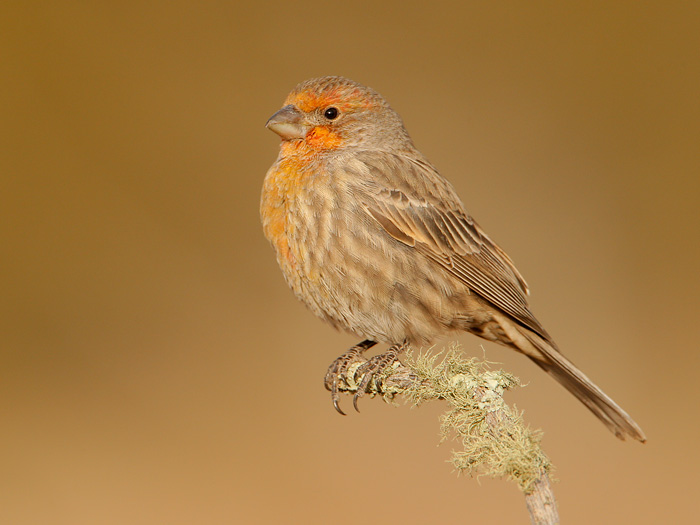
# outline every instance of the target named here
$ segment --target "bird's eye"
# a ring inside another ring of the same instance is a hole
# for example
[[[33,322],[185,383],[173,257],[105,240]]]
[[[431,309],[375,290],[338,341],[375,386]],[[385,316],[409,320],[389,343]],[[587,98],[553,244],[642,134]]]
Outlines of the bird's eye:
[[[337,108],[333,107],[328,107],[324,112],[323,114],[326,119],[331,120],[335,120],[339,115],[339,111]]]

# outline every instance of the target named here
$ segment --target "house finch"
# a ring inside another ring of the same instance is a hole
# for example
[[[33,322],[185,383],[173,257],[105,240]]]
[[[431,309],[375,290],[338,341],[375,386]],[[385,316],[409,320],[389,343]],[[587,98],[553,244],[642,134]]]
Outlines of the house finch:
[[[399,116],[376,91],[342,77],[325,77],[301,82],[286,99],[284,106],[268,120],[267,127],[282,137],[279,156],[265,177],[261,202],[261,216],[265,235],[272,244],[285,279],[298,298],[322,319],[365,339],[334,362],[325,379],[338,412],[338,379],[352,359],[378,342],[392,345],[386,353],[370,359],[362,372],[366,372],[354,400],[365,391],[369,377],[393,362],[407,345],[424,345],[451,333],[466,331],[520,351],[560,382],[621,439],[629,436],[644,442],[644,432],[619,406],[561,354],[553,340],[530,311],[526,298],[528,286],[508,256],[468,214],[452,186],[414,146]]]

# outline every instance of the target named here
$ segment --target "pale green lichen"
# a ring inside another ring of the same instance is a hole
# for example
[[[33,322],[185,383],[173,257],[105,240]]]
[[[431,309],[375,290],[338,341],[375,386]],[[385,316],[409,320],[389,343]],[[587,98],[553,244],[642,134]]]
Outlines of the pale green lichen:
[[[420,353],[416,355],[408,354],[403,364],[412,370],[418,379],[402,392],[415,406],[434,399],[444,399],[448,405],[448,411],[441,416],[441,436],[443,441],[452,435],[461,443],[462,449],[453,452],[451,461],[458,471],[477,476],[502,477],[515,481],[526,494],[532,489],[534,481],[551,470],[551,464],[540,448],[541,432],[532,430],[523,422],[522,413],[508,406],[502,396],[504,392],[520,384],[518,379],[505,371],[490,369],[489,364],[473,358],[465,359],[457,347],[453,346],[444,355],[443,359],[439,361],[440,354]]]
[[[453,436],[463,447],[452,452],[451,462],[460,473],[467,473],[473,476],[486,476],[513,480],[526,494],[532,490],[534,482],[543,475],[547,476],[553,467],[540,447],[541,432],[530,428],[523,421],[521,412],[508,406],[503,399],[504,392],[521,384],[516,377],[502,370],[493,370],[488,362],[465,358],[457,345],[453,345],[446,351],[435,353],[425,352],[416,354],[409,351],[402,362],[397,361],[371,380],[368,386],[369,396],[381,395],[387,402],[392,402],[397,395],[403,395],[415,406],[434,400],[446,400],[448,410],[440,417],[442,442]],[[360,358],[349,366],[339,385],[340,391],[355,392],[363,377],[354,377],[358,369],[366,360]]]

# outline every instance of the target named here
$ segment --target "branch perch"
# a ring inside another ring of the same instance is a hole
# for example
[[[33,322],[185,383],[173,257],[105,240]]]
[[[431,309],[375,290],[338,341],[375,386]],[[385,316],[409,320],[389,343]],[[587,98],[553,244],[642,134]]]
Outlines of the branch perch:
[[[454,345],[439,363],[437,358],[442,354],[407,354],[404,363],[398,361],[370,381],[367,392],[371,397],[380,396],[390,402],[398,395],[402,395],[415,406],[431,400],[443,400],[447,402],[447,412],[441,416],[441,435],[443,441],[452,436],[461,441],[462,450],[452,452],[452,462],[457,470],[475,476],[504,477],[517,483],[524,494],[532,524],[541,525],[559,524],[559,519],[549,474],[552,468],[550,461],[540,448],[541,433],[530,429],[522,420],[522,414],[508,406],[503,399],[503,392],[521,384],[515,376],[501,370],[491,370],[487,364],[476,359],[465,359]],[[363,376],[354,377],[354,373],[366,360],[360,356],[348,366],[347,374],[340,377],[340,390],[352,393],[356,392]]]

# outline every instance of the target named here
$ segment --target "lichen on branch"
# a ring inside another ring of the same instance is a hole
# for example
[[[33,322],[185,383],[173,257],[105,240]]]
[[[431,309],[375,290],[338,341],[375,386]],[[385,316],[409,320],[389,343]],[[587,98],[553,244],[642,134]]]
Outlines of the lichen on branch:
[[[502,370],[492,370],[488,363],[472,358],[466,359],[455,344],[445,352],[433,353],[408,353],[402,362],[396,362],[368,384],[368,394],[379,395],[389,402],[400,394],[415,406],[434,400],[445,400],[448,409],[441,417],[441,435],[443,441],[452,436],[461,444],[461,449],[452,451],[452,462],[457,470],[475,476],[485,476],[508,479],[517,483],[524,493],[529,494],[535,487],[535,483],[548,475],[552,467],[549,460],[540,448],[541,432],[530,429],[523,421],[522,413],[508,406],[503,399],[504,392],[520,385],[518,378]],[[353,376],[355,372],[365,361],[362,357],[348,368],[347,376],[341,378],[341,390],[355,392],[362,378]]]

